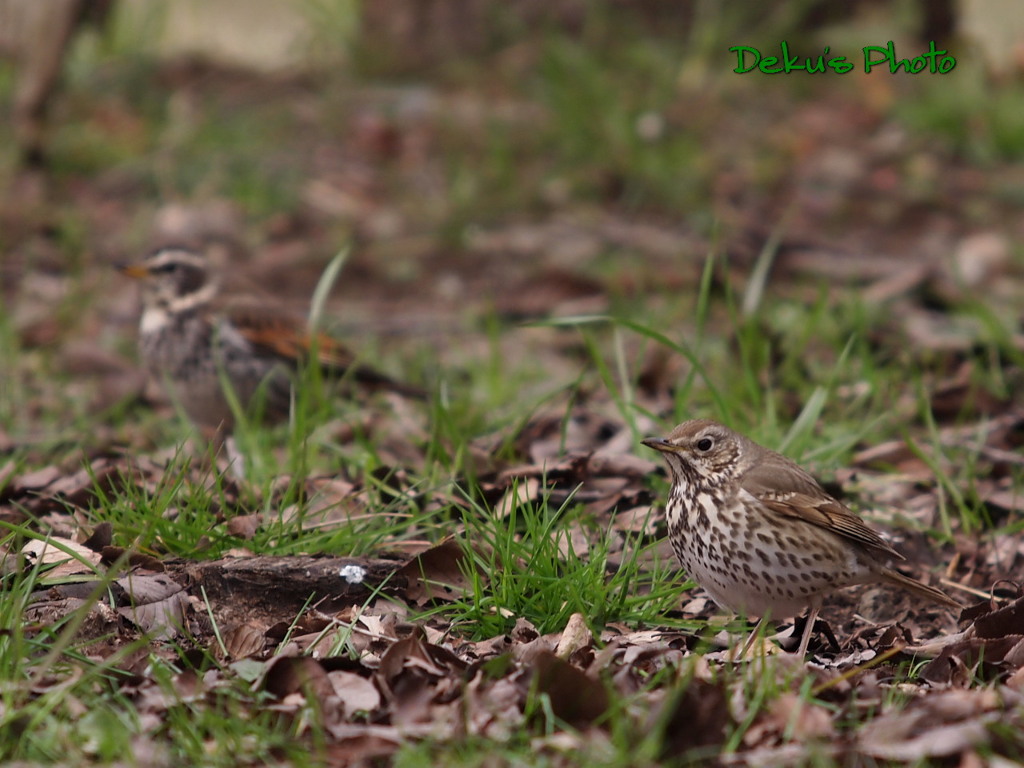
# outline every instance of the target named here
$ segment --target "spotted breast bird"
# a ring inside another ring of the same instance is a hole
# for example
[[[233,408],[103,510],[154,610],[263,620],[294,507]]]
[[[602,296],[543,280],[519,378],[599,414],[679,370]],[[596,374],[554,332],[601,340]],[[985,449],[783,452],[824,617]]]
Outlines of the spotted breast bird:
[[[328,376],[352,381],[371,390],[385,390],[420,399],[425,397],[424,390],[399,382],[357,361],[352,353],[331,336],[310,330],[305,322],[278,307],[272,298],[230,293],[223,288],[223,273],[206,252],[179,245],[155,250],[137,262],[118,266],[121,273],[141,281],[143,309],[139,326],[139,352],[150,373],[166,388],[168,394],[200,428],[212,434],[230,433],[236,423],[232,399],[246,412],[271,423],[288,417],[300,366],[317,363]]]
[[[897,572],[887,563],[905,558],[855,513],[825,491],[809,473],[793,461],[716,422],[696,418],[678,425],[667,437],[646,438],[641,443],[662,453],[669,467],[672,485],[666,508],[669,538],[677,557],[690,577],[705,589],[717,604],[743,614],[778,619],[809,611],[797,654],[804,657],[814,625],[825,598],[844,587],[872,582],[897,586],[920,598],[955,610],[961,606],[940,590]],[[758,636],[755,629],[744,653]]]

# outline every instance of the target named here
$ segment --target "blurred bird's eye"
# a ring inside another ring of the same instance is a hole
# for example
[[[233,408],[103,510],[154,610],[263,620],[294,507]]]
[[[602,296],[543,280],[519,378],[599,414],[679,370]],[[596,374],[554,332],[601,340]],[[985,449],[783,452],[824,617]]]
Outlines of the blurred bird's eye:
[[[713,440],[709,438],[705,437],[696,442],[696,446],[700,451],[705,452],[711,449],[713,445]]]

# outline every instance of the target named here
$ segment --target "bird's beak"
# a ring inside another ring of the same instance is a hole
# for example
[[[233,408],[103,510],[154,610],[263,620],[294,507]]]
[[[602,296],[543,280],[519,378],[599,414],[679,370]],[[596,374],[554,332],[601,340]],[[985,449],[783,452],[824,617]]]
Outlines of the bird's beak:
[[[650,437],[640,440],[642,444],[653,449],[663,452],[675,452],[679,450],[679,447],[664,438],[654,437]]]
[[[145,267],[139,264],[118,264],[114,266],[118,271],[127,276],[133,278],[138,279],[146,277],[150,274],[149,270]]]

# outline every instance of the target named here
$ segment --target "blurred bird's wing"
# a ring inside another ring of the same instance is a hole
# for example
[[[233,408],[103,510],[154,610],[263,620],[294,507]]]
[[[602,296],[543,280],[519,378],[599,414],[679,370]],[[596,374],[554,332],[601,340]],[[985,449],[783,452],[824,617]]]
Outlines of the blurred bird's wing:
[[[323,332],[310,333],[305,323],[291,314],[274,307],[259,303],[251,299],[233,299],[222,308],[222,314],[243,337],[260,350],[297,364],[301,361],[315,360],[326,369],[343,372],[355,364],[355,356],[339,342]]]
[[[356,382],[374,388],[382,388],[414,398],[425,398],[425,390],[399,382],[380,372],[359,362],[354,354],[337,340],[323,332],[311,333],[305,322],[275,306],[261,303],[249,297],[226,300],[221,309],[222,313],[240,335],[257,348],[295,365],[304,362],[314,361],[326,371],[342,376],[349,375]]]

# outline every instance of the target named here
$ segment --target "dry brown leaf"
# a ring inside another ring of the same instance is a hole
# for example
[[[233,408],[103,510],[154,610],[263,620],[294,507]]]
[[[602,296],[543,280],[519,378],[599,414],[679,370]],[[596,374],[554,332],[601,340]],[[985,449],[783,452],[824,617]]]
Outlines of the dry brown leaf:
[[[154,573],[160,573],[166,570],[163,562],[152,555],[136,552],[132,552],[121,547],[111,546],[105,546],[100,551],[102,562],[109,566],[122,561],[127,564],[127,567],[135,571],[148,571]]]
[[[189,598],[182,592],[176,592],[162,599],[151,602],[120,607],[117,612],[134,623],[139,630],[155,639],[167,639],[175,637],[183,633],[185,625],[185,614],[190,605]]]
[[[101,556],[87,547],[70,540],[53,538],[50,542],[34,539],[25,544],[21,551],[28,564],[39,562],[44,566],[45,578],[49,581],[57,580],[76,575],[96,573],[96,567],[100,564]]]
[[[540,479],[536,477],[528,477],[515,481],[495,507],[495,515],[500,519],[506,518],[521,506],[538,501],[540,497],[541,483]]]
[[[32,472],[18,476],[12,484],[15,491],[11,495],[15,495],[30,491],[34,491],[38,492],[47,487],[63,476],[63,472],[56,466],[48,466]]]
[[[229,535],[241,538],[250,541],[263,523],[263,516],[259,514],[252,515],[241,515],[230,518],[227,522],[226,528]]]
[[[342,671],[330,671],[327,675],[335,694],[343,704],[346,715],[362,712],[372,712],[381,706],[382,699],[379,691],[369,679],[354,673]]]
[[[540,651],[532,656],[530,661],[533,672],[533,684],[536,691],[547,695],[553,715],[577,727],[583,727],[592,723],[603,715],[609,706],[608,693],[603,683],[591,677],[575,666],[547,651]]]
[[[101,552],[106,547],[110,546],[112,542],[113,531],[113,527],[110,522],[104,521],[95,527],[91,535],[82,541],[82,545],[94,551]]]
[[[1021,703],[1015,693],[1008,699],[1005,687],[1001,693],[991,689],[981,690],[952,690],[935,693],[911,703],[906,709],[889,712],[865,724],[858,734],[857,744],[861,751],[875,758],[905,761],[918,761],[931,757],[945,757],[983,746],[991,742],[990,726],[1001,721],[1009,726],[1013,718],[1007,718],[1007,707]]]
[[[420,633],[415,633],[409,637],[399,640],[391,645],[382,658],[378,671],[379,677],[388,691],[394,691],[403,676],[410,670],[435,678],[440,678],[455,674],[459,674],[467,667],[466,663],[449,651],[440,646],[429,644]]]
[[[447,599],[469,587],[471,583],[466,571],[475,567],[455,537],[449,537],[438,544],[419,554],[399,569],[397,575],[407,580],[405,595],[408,600],[417,605],[423,605],[433,599]]]
[[[587,471],[594,476],[617,477],[644,480],[654,474],[658,468],[657,462],[645,459],[630,453],[611,453],[600,451],[591,455],[587,464]]]
[[[979,638],[1001,638],[1008,635],[1024,635],[1024,597],[1021,597],[1011,603],[980,616],[974,620],[975,632]]]
[[[653,536],[656,531],[656,525],[660,515],[648,504],[628,508],[617,512],[612,519],[612,526],[616,529],[633,533],[639,533]]]
[[[375,679],[388,705],[393,723],[404,727],[417,724],[431,724],[439,736],[448,732],[460,718],[457,698],[461,694],[463,674],[468,665],[449,650],[427,643],[421,632],[416,633],[391,645],[381,658]]]
[[[800,742],[831,739],[836,734],[831,714],[825,709],[805,700],[798,694],[788,691],[783,693],[765,709],[764,714],[757,719],[744,735],[743,742],[750,748],[777,743],[787,732],[793,740]]]
[[[232,628],[223,634],[224,648],[228,658],[235,660],[255,656],[263,652],[266,645],[265,631],[260,627],[251,623],[245,623]]]
[[[477,666],[465,687],[464,694],[468,730],[472,734],[501,741],[509,739],[522,728],[524,719],[523,710],[528,692],[528,685],[518,673],[504,674],[496,678],[488,675],[482,666]]]
[[[987,492],[982,491],[978,496],[984,503],[1003,512],[1018,512],[1024,509],[1024,490],[1010,483],[1010,478],[1005,478],[1002,487],[992,484]]]
[[[266,665],[260,687],[281,701],[292,694],[311,694],[320,698],[333,692],[333,686],[329,679],[328,674],[319,661],[306,656],[289,656],[279,655],[272,658]]]
[[[139,630],[158,639],[162,639],[174,637],[182,633],[185,627],[185,615],[192,602],[183,587],[166,574],[132,573],[115,581],[116,585],[121,588],[128,605],[117,608],[118,613],[133,622]]]
[[[344,766],[372,765],[391,756],[402,746],[408,743],[409,738],[415,735],[415,730],[408,727],[400,729],[392,725],[356,724],[345,722],[327,722],[326,727],[333,741],[328,750],[332,764]]]
[[[165,599],[175,594],[182,592],[184,588],[167,574],[130,573],[114,582],[123,589],[128,600],[135,604],[154,603]]]
[[[584,616],[579,613],[573,613],[570,617],[565,628],[562,633],[555,651],[555,655],[564,660],[568,660],[573,654],[582,649],[591,647],[593,640],[593,636]]]
[[[731,724],[726,692],[719,683],[710,683],[695,677],[688,685],[661,690],[657,693],[656,704],[649,717],[647,728],[661,726],[665,735],[660,757],[664,759],[680,757],[697,748],[714,746],[724,742],[726,730]]]
[[[1006,686],[1020,695],[1024,696],[1024,665],[1021,665],[1006,681]]]

